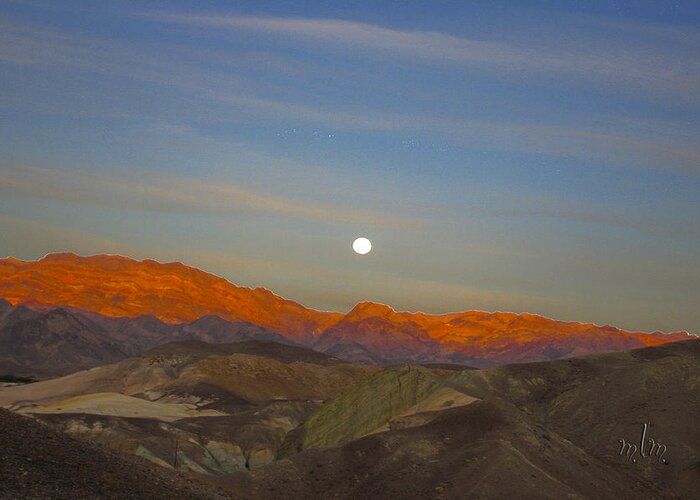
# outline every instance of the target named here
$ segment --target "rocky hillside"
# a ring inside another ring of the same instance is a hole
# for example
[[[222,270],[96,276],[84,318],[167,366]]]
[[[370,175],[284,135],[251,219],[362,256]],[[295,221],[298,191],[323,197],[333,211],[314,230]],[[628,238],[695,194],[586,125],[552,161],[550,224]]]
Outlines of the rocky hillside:
[[[562,360],[462,370],[405,365],[388,368],[345,364],[334,358],[304,348],[273,343],[243,342],[219,346],[189,341],[160,346],[141,356],[49,381],[0,388],[0,405],[31,416],[75,437],[146,459],[166,469],[195,473],[216,482],[237,498],[477,498],[696,498],[700,487],[700,436],[696,422],[700,409],[700,340],[691,340],[636,350]],[[634,455],[620,454],[620,439],[635,444]]]
[[[0,496],[4,498],[41,499],[90,499],[113,498],[145,499],[164,498],[201,499],[216,499],[233,498],[229,494],[202,481],[171,472],[141,460],[124,456],[67,436],[34,420],[0,409]]]
[[[337,433],[362,426],[363,419],[391,406],[378,386],[376,399],[346,398],[356,406],[337,404],[354,390],[343,391],[314,415],[335,414],[333,426],[320,419],[318,437],[330,436],[296,454],[246,474],[236,474],[226,479],[230,489],[245,498],[269,498],[283,493],[287,498],[313,498],[321,495],[343,498],[550,498],[615,498],[700,499],[700,432],[695,420],[700,411],[700,341],[692,340],[657,347],[556,361],[502,366],[486,370],[464,370],[448,380],[478,400],[460,406],[422,412],[391,420],[388,428],[348,442]],[[360,382],[355,389],[375,387],[386,371]],[[634,455],[620,454],[621,438],[635,445]],[[645,422],[648,430],[642,449],[640,445]],[[312,416],[303,427],[310,427]]]
[[[588,452],[610,459],[619,459],[620,438],[638,444],[641,438],[643,425],[649,424],[648,437],[667,446],[666,463],[660,462],[659,457],[644,458],[640,449],[634,463],[622,461],[628,469],[657,486],[661,491],[676,492],[680,498],[699,498],[700,490],[700,429],[696,422],[700,407],[700,339],[650,348],[542,363],[510,365],[479,371],[464,371],[452,379],[476,397],[504,399],[512,403],[523,412],[536,418],[548,429],[561,435]]]
[[[541,427],[538,423],[506,403],[497,401],[477,401],[468,405],[442,411],[431,421],[423,425],[370,435],[335,448],[311,449],[245,474],[234,474],[224,482],[235,494],[247,499],[270,498],[355,498],[372,499],[401,498],[462,499],[466,498],[499,499],[509,498],[534,499],[592,498],[615,500],[640,496],[647,498],[661,498],[661,491],[652,484],[638,478],[632,473],[611,465]]]
[[[324,404],[322,408],[310,416],[301,427],[288,435],[280,456],[287,456],[307,448],[325,448],[341,445],[366,435],[387,430],[392,427],[422,424],[427,422],[431,412],[472,403],[475,399],[467,394],[460,386],[453,384],[424,367],[412,365],[405,365],[383,370],[344,390]],[[416,414],[422,414],[421,418],[412,418]]]

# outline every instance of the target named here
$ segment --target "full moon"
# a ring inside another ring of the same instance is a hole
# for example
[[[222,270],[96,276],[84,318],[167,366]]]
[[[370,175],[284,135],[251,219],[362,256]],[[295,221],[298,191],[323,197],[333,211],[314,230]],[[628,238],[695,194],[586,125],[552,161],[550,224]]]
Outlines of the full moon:
[[[353,249],[357,254],[364,255],[371,251],[372,245],[369,239],[361,237],[354,240],[353,245]]]

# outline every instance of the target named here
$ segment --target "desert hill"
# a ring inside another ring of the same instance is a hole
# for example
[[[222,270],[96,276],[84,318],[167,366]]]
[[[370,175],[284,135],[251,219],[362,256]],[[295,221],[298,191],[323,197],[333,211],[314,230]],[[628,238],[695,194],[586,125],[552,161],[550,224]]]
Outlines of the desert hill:
[[[315,348],[341,358],[355,361],[393,364],[407,360],[423,363],[455,363],[486,367],[498,364],[556,359],[610,351],[621,351],[641,347],[657,345],[692,338],[684,332],[672,334],[629,332],[609,326],[562,322],[531,314],[473,311],[439,315],[395,311],[388,306],[366,302],[359,304],[337,323],[326,330],[315,344]]]
[[[168,356],[183,355],[191,359],[201,359],[213,355],[224,356],[238,353],[266,357],[285,363],[302,362],[320,365],[332,365],[343,364],[341,360],[332,356],[303,347],[277,341],[257,340],[242,340],[231,343],[213,343],[197,340],[171,342],[157,346],[142,353],[142,357],[151,357],[161,355]]]
[[[474,398],[465,393],[464,389],[435,374],[425,367],[411,365],[406,365],[383,370],[342,391],[326,403],[306,420],[303,425],[288,435],[279,456],[286,456],[307,448],[327,448],[341,445],[366,435],[387,430],[393,426],[400,425],[407,426],[408,417],[419,414],[472,403]],[[424,423],[428,421],[425,415],[414,423]]]
[[[649,436],[667,446],[667,464],[660,464],[658,460],[638,458],[638,463],[624,463],[626,467],[660,487],[662,491],[676,491],[683,498],[697,498],[700,493],[700,429],[696,424],[700,409],[700,340],[693,340],[656,347],[541,363],[507,365],[479,371],[464,371],[450,380],[463,386],[468,393],[481,398],[496,398],[509,401],[525,413],[534,417],[544,426],[587,451],[610,458],[619,453],[619,438],[638,443],[645,423],[649,425]],[[691,483],[695,489],[689,489]]]
[[[161,468],[144,461],[121,455],[67,436],[31,419],[0,409],[0,494],[1,498],[70,499],[125,498],[138,499],[167,498],[200,499],[231,498],[225,492],[206,483]]]
[[[553,361],[507,365],[487,369],[445,370],[406,365],[383,368],[366,365],[351,365],[302,347],[252,341],[218,346],[189,341],[163,345],[134,358],[55,379],[22,386],[0,388],[0,405],[25,413],[77,437],[150,460],[162,467],[206,475],[239,498],[309,498],[335,496],[342,498],[630,498],[696,498],[700,487],[700,433],[694,421],[700,412],[700,341],[693,340],[634,350]],[[620,438],[637,443],[644,423],[649,424],[650,436],[667,447],[662,457],[637,454],[635,463],[620,453]]]
[[[536,498],[541,499],[590,498],[614,500],[642,495],[646,498],[661,498],[661,491],[652,484],[640,479],[629,472],[613,467],[557,435],[549,432],[507,403],[495,401],[474,401],[466,406],[444,410],[425,425],[370,435],[335,448],[311,449],[244,474],[236,474],[222,480],[235,494],[247,499],[270,498],[282,495],[287,498],[363,498],[367,499],[412,498],[457,499],[470,498],[498,499],[509,498]]]
[[[311,498],[322,494],[346,498],[632,498],[642,495],[648,498],[700,498],[700,432],[694,422],[700,413],[700,341],[694,340],[660,346],[556,361],[507,365],[484,370],[464,370],[448,380],[477,399],[460,406],[417,413],[391,421],[388,430],[352,440],[343,439],[317,440],[312,446],[250,473],[234,475],[225,480],[235,493],[248,498],[265,498],[283,490],[289,498]],[[326,431],[332,438],[345,428],[351,428],[386,405],[378,389],[379,398],[337,411],[332,402],[343,399],[344,391],[313,415],[335,414]],[[653,453],[651,440],[632,458],[620,453],[620,439],[639,444],[644,422],[650,426],[646,437],[667,448]],[[386,370],[359,383],[354,390],[366,387]],[[311,426],[311,416],[301,429]]]
[[[123,359],[127,356],[126,346],[107,336],[102,328],[97,327],[84,319],[63,309],[54,309],[45,313],[34,311],[25,307],[12,307],[6,302],[0,299],[0,374],[49,376],[78,370]]]
[[[257,466],[273,460],[287,433],[298,426],[326,400],[379,369],[371,366],[351,365],[302,347],[276,343],[251,341],[228,344],[208,344],[201,342],[185,341],[159,346],[141,355],[115,363],[41,382],[0,388],[0,406],[35,417],[67,432],[152,461],[162,466],[204,474],[221,474]]]

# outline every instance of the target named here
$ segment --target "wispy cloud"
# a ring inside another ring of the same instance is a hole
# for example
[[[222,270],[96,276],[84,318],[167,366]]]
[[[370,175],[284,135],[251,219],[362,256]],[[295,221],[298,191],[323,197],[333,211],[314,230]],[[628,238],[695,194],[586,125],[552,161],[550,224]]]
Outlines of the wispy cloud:
[[[259,117],[280,118],[346,129],[398,134],[429,135],[459,141],[463,146],[483,149],[511,151],[587,160],[593,160],[620,165],[657,169],[675,169],[700,174],[700,147],[693,142],[670,136],[665,129],[674,124],[647,122],[644,126],[646,131],[639,130],[640,122],[636,123],[637,133],[629,133],[612,117],[606,125],[598,123],[589,127],[577,127],[529,122],[504,122],[450,117],[400,113],[369,109],[328,108],[209,89],[202,91],[204,95],[249,111]],[[624,126],[630,127],[629,119]]]
[[[609,226],[649,233],[661,234],[671,237],[680,237],[689,236],[687,222],[678,220],[660,221],[657,217],[653,219],[623,215],[613,210],[606,210],[599,207],[575,208],[572,203],[563,203],[559,205],[548,203],[543,199],[538,207],[524,206],[513,208],[501,208],[479,209],[477,211],[486,215],[498,217],[521,218],[535,218],[556,219],[568,221],[575,223],[586,223]]]
[[[50,200],[82,204],[154,211],[164,211],[208,213],[265,213],[297,218],[339,223],[403,227],[414,227],[418,222],[378,211],[298,200],[258,191],[229,182],[206,181],[201,179],[161,175],[136,179],[83,172],[24,166],[0,165],[0,193],[26,195]]]
[[[389,55],[413,62],[420,61],[433,63],[488,68],[508,73],[553,74],[567,75],[594,85],[611,83],[625,87],[643,88],[652,92],[672,92],[681,96],[700,91],[700,64],[692,54],[681,54],[671,51],[660,53],[650,52],[647,48],[638,51],[612,46],[591,50],[590,40],[560,48],[555,44],[519,43],[473,39],[438,32],[399,30],[363,23],[334,19],[315,19],[241,16],[235,15],[171,14],[146,14],[161,21],[206,27],[216,27],[233,31],[257,31],[279,36],[289,37],[313,44],[316,49],[324,50],[330,47],[343,47],[366,56]]]
[[[586,127],[586,120],[568,124],[527,121],[503,121],[431,114],[323,104],[305,99],[281,99],[278,92],[267,92],[269,83],[260,85],[234,71],[235,59],[222,63],[221,54],[190,51],[184,59],[178,56],[178,48],[166,46],[135,46],[129,43],[95,38],[85,39],[34,26],[0,19],[0,59],[15,64],[49,65],[67,67],[133,79],[137,81],[171,88],[178,92],[209,101],[211,105],[195,107],[193,118],[200,120],[239,120],[244,116],[258,120],[287,120],[348,130],[395,134],[429,135],[456,141],[466,148],[512,151],[659,169],[672,169],[700,173],[700,148],[695,143],[697,127],[685,123],[680,133],[678,124],[649,122],[643,124],[612,118],[606,123],[595,122]],[[545,71],[598,75],[607,71],[615,78],[624,78],[624,90],[640,82],[666,79],[679,67],[688,80],[678,86],[692,98],[700,93],[700,69],[694,60],[675,62],[671,71],[662,66],[646,67],[660,58],[640,54],[611,56],[583,56],[583,61],[574,54],[547,54],[547,49],[526,49],[506,44],[468,40],[438,33],[400,31],[347,21],[244,17],[238,16],[157,15],[157,19],[200,26],[219,26],[233,30],[257,30],[309,40],[322,46],[333,43],[377,53],[383,51],[407,57],[419,57],[424,59],[500,66],[505,71],[525,70],[538,74]],[[689,84],[699,92],[686,92]]]

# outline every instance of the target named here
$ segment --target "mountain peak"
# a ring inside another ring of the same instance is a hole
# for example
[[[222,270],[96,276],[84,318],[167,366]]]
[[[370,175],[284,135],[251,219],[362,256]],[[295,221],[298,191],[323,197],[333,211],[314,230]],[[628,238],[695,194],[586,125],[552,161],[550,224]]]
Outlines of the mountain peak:
[[[74,260],[82,258],[76,254],[72,252],[53,252],[46,254],[40,261],[51,261]]]
[[[0,260],[0,263],[15,265],[22,264],[25,262],[12,256],[8,256]]]
[[[394,309],[387,305],[381,303],[377,303],[369,301],[364,301],[355,305],[355,307],[344,317],[347,319],[359,319],[378,316],[383,317],[387,317],[396,313]]]

